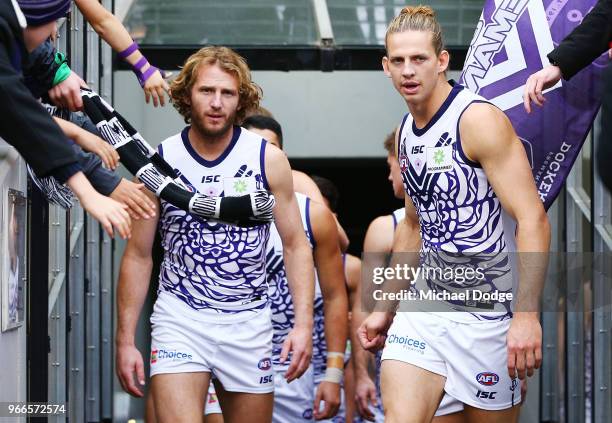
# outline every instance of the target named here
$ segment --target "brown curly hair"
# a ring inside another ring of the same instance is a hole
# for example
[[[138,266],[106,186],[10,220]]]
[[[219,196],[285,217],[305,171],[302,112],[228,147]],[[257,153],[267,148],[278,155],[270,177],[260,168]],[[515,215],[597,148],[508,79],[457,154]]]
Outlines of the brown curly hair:
[[[187,59],[179,74],[170,84],[170,89],[173,105],[183,117],[186,123],[191,123],[191,107],[188,101],[190,97],[192,87],[195,82],[200,65],[218,65],[225,71],[234,75],[238,79],[239,87],[239,101],[235,124],[241,122],[249,110],[257,109],[263,92],[260,87],[252,81],[250,70],[244,58],[231,49],[220,46],[209,46],[201,49]]]

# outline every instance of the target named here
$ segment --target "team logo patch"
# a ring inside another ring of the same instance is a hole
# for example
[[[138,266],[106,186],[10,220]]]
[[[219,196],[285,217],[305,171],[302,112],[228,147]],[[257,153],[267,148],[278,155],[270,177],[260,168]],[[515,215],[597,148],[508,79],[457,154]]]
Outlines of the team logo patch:
[[[226,196],[241,196],[253,192],[257,190],[257,182],[256,178],[251,176],[252,177],[246,177],[224,178],[223,182],[223,186],[224,192]]]
[[[453,169],[453,148],[450,144],[446,146],[436,147],[431,147],[427,148],[427,172],[431,174],[432,173],[441,173],[449,171]]]
[[[409,163],[408,159],[406,155],[400,154],[398,159],[401,170],[403,172],[407,171],[408,167],[409,167]]]
[[[271,359],[269,358],[263,358],[265,359],[261,359],[258,364],[258,368],[263,371],[266,371],[270,369],[272,365]]]
[[[485,386],[492,386],[498,383],[499,381],[499,377],[497,374],[490,372],[480,372],[476,377],[477,382],[482,385]]]
[[[311,420],[313,417],[313,410],[311,409],[307,409],[302,413],[302,417],[307,420]]]

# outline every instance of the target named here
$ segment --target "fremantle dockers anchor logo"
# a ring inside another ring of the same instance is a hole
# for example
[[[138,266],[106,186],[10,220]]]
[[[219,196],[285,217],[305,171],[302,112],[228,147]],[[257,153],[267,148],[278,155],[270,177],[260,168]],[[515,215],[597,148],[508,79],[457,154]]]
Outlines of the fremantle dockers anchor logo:
[[[549,63],[546,56],[554,47],[543,4],[539,1],[519,0],[497,0],[495,9],[485,7],[479,22],[466,59],[461,79],[462,83],[471,91],[488,99],[504,111],[523,103],[522,96],[525,83],[529,76]],[[550,89],[561,87],[559,83]]]

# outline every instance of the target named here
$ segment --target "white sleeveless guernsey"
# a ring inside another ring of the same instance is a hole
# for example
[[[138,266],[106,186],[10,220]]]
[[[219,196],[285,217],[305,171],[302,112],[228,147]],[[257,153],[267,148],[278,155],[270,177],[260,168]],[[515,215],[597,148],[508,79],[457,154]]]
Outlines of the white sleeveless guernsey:
[[[161,199],[161,208],[159,226],[164,255],[160,270],[159,300],[185,304],[185,313],[197,320],[213,322],[235,322],[249,319],[267,306],[267,290],[265,269],[266,249],[270,223],[250,228],[237,227],[209,220],[186,212]],[[191,189],[207,195],[216,196],[245,194],[255,189],[268,189],[264,162],[266,142],[259,136],[235,125],[230,144],[217,159],[210,161],[203,158],[194,150],[188,138],[189,127],[162,142],[158,149],[161,155],[177,172],[185,184]]]
[[[398,147],[398,156],[405,190],[415,206],[420,224],[421,243],[421,267],[443,268],[476,267],[484,268],[484,279],[458,282],[454,280],[443,279],[436,275],[423,278],[421,288],[450,292],[467,288],[504,293],[512,292],[512,279],[510,258],[507,252],[516,250],[514,239],[514,224],[504,212],[499,201],[479,164],[471,161],[464,155],[461,145],[459,129],[460,118],[469,105],[476,102],[487,102],[484,98],[472,93],[460,85],[454,84],[448,97],[426,126],[419,130],[409,114],[405,116],[401,125]],[[496,320],[511,317],[511,302],[452,302],[451,308],[463,312],[439,313],[445,318],[466,322]],[[469,264],[465,265],[466,256],[471,258]]]

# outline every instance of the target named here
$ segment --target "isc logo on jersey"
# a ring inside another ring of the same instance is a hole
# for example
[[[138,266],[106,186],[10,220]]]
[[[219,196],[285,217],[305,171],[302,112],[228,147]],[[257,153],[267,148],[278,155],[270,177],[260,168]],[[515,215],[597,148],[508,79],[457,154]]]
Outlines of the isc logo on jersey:
[[[477,382],[482,385],[485,386],[492,386],[498,383],[499,381],[499,377],[497,374],[490,372],[480,372],[476,377]]]
[[[221,175],[204,175],[202,178],[201,183],[207,183],[220,182],[220,179]]]
[[[273,376],[272,374],[270,375],[260,377],[259,384],[266,384],[273,383]]]
[[[484,399],[488,399],[492,400],[497,398],[496,397],[497,392],[489,392],[478,390],[476,394],[476,398]]]

